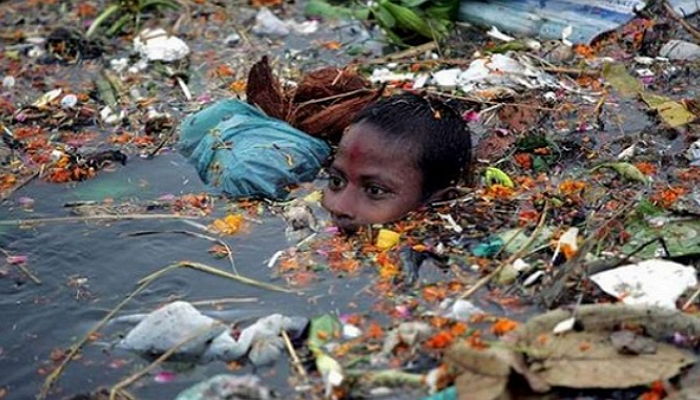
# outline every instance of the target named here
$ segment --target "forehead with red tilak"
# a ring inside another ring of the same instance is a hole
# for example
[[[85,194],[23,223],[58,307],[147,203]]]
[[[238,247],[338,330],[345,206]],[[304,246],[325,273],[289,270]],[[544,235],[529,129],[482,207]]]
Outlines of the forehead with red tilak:
[[[400,184],[403,179],[415,179],[416,165],[414,161],[415,153],[407,144],[399,140],[392,140],[387,133],[370,124],[360,123],[351,126],[342,138],[335,161],[334,166],[342,171],[350,181],[358,180],[363,176],[376,176],[384,178],[392,183]]]
[[[394,153],[393,148],[384,138],[385,133],[367,124],[359,124],[351,126],[345,134],[340,144],[338,153],[336,157],[336,166],[342,168],[344,173],[350,178],[357,178],[360,174],[366,173],[367,168],[371,170],[385,162],[390,156],[387,151]]]

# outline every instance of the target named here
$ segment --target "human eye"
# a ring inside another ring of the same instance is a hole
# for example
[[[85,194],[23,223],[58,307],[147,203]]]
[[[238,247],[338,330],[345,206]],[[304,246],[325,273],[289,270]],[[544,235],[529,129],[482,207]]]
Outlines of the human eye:
[[[328,183],[328,188],[333,191],[337,191],[342,189],[345,185],[345,180],[343,177],[336,173],[330,171]]]
[[[388,189],[376,184],[367,184],[364,189],[365,193],[373,200],[381,200],[391,193]]]

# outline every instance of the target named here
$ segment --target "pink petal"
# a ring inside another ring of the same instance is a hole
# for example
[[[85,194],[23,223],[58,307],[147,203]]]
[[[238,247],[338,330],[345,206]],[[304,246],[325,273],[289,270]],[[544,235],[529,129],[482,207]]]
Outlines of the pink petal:
[[[23,264],[27,263],[29,257],[22,255],[18,256],[7,256],[6,260],[8,264],[14,265]]]
[[[479,113],[473,110],[469,110],[462,114],[463,121],[470,122],[478,121],[480,116]]]
[[[166,194],[157,198],[159,199],[157,200],[162,201],[171,202],[176,200],[176,196],[173,194]]]
[[[173,381],[177,375],[173,372],[169,371],[161,371],[155,375],[154,380],[159,383],[167,383]]]
[[[17,200],[19,205],[23,207],[29,207],[33,206],[35,201],[32,198],[28,197],[19,197]]]
[[[396,313],[398,317],[407,319],[411,317],[411,311],[409,307],[405,305],[397,305],[395,308]]]

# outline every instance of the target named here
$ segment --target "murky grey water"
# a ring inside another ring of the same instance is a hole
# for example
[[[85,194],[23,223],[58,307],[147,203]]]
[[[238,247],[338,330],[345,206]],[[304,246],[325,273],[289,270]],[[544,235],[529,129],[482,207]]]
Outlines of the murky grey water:
[[[9,391],[8,399],[26,399],[35,396],[44,378],[38,370],[51,364],[49,359],[52,349],[68,346],[80,338],[128,293],[132,291],[140,278],[170,263],[182,260],[198,261],[228,270],[227,260],[215,260],[207,252],[211,242],[183,235],[159,235],[134,238],[119,236],[124,233],[146,230],[193,230],[190,226],[175,220],[159,221],[147,220],[101,223],[51,223],[27,229],[4,227],[0,235],[0,246],[14,254],[27,255],[29,268],[44,282],[41,286],[28,281],[21,283],[8,277],[0,280],[0,312],[3,317],[0,338],[0,381]],[[147,311],[175,296],[191,301],[229,297],[256,297],[258,301],[229,305],[225,310],[231,320],[251,319],[276,312],[309,317],[330,311],[350,312],[348,302],[354,302],[368,310],[370,299],[361,293],[367,279],[328,279],[318,282],[304,295],[277,293],[259,289],[192,270],[174,271],[159,279],[128,305],[122,314]],[[3,208],[0,212],[0,219],[33,218],[68,215],[62,203],[79,200],[101,200],[109,196],[116,201],[154,199],[163,194],[199,192],[205,190],[191,167],[178,154],[167,154],[152,160],[135,159],[127,166],[74,186],[49,184],[36,180],[13,197],[30,196],[36,200],[34,212]],[[107,329],[104,336],[87,346],[81,359],[70,363],[52,398],[61,398],[101,386],[110,386],[148,363],[137,356],[108,347],[124,329]],[[252,224],[249,232],[223,239],[233,248],[239,272],[262,281],[271,281],[271,272],[266,265],[267,259],[278,250],[290,246],[283,232],[284,224],[278,217],[266,216],[261,224]],[[214,363],[178,373],[174,383],[159,384],[148,377],[131,389],[143,398],[171,398],[180,390],[215,373],[228,371],[223,363]],[[275,366],[257,371],[264,377],[272,377],[272,385],[285,393],[288,368],[286,360],[281,360]],[[87,278],[87,286],[79,290],[68,283],[75,277]]]

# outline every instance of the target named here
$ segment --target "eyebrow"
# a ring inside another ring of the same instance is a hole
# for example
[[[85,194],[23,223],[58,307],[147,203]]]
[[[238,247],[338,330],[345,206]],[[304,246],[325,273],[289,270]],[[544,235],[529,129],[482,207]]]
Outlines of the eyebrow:
[[[359,177],[360,182],[364,184],[371,181],[375,181],[385,186],[394,191],[401,185],[401,182],[379,174],[364,174]],[[345,179],[347,179],[347,174],[342,170],[334,165],[328,166],[328,171],[336,173],[340,175]]]

